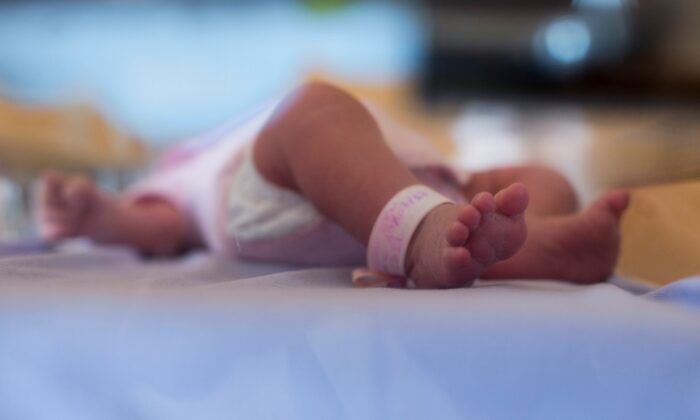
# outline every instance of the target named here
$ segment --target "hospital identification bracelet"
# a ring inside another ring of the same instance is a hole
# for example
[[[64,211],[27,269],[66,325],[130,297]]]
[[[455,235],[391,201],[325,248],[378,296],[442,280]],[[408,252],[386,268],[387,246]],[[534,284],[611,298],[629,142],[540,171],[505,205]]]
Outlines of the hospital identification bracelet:
[[[368,244],[367,255],[368,269],[373,272],[394,275],[388,277],[405,276],[405,260],[409,244],[415,231],[423,219],[431,210],[440,205],[454,202],[424,185],[413,185],[402,190],[392,197],[382,210],[374,224]]]

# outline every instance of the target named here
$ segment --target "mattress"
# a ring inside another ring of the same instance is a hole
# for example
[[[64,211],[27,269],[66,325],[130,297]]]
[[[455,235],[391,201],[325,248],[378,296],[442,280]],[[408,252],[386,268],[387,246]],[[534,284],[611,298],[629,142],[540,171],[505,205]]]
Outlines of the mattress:
[[[175,260],[145,261],[121,248],[90,248],[72,251],[7,253],[0,260],[0,419],[229,419],[233,418],[464,419],[619,419],[700,418],[700,278],[689,278],[650,292],[622,280],[586,287],[543,281],[478,282],[474,288],[453,290],[354,289],[350,285],[350,268],[306,268],[218,259],[206,253]]]

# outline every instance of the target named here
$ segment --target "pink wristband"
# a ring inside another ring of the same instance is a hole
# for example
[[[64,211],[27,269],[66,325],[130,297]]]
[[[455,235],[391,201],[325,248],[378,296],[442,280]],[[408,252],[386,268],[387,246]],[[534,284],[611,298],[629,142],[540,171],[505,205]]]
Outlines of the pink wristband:
[[[423,185],[413,185],[402,190],[392,197],[382,210],[374,224],[368,244],[367,259],[369,269],[375,272],[405,276],[405,261],[407,249],[415,230],[426,215],[433,209],[439,205],[453,202],[446,197]]]

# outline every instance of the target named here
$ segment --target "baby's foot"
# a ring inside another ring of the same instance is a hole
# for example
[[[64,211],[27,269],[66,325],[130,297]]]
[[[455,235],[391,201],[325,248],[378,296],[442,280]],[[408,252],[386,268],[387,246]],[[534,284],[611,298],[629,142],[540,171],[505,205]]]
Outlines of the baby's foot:
[[[47,240],[55,240],[78,236],[99,237],[102,225],[109,223],[107,219],[109,210],[116,205],[115,200],[99,190],[93,182],[82,176],[70,176],[55,172],[49,172],[42,179],[38,195],[37,221],[40,235]]]
[[[528,220],[528,241],[517,255],[507,261],[495,265],[485,272],[484,277],[505,278],[538,278],[564,280],[577,283],[588,284],[603,281],[612,273],[619,253],[619,220],[629,203],[629,194],[625,191],[616,191],[604,195],[585,210],[577,214]]]
[[[527,232],[523,215],[528,203],[528,191],[522,184],[514,184],[494,195],[487,193],[479,193],[468,205],[442,205],[431,211],[421,224],[409,247],[407,257],[407,272],[418,288],[445,288],[469,285],[487,268],[497,262],[509,258],[515,254],[526,240]]]

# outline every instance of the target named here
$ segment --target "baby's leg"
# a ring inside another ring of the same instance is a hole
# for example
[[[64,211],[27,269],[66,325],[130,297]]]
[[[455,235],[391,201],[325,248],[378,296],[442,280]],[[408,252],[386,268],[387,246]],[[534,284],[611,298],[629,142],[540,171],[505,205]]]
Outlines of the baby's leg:
[[[68,176],[53,171],[43,177],[37,200],[37,219],[40,233],[45,239],[52,240],[82,236],[103,244],[122,244],[130,246],[145,254],[158,255],[174,254],[199,243],[197,237],[181,213],[168,202],[155,199],[137,202],[127,201],[113,196],[101,190],[90,180],[81,176]]]
[[[389,150],[374,119],[360,103],[342,91],[324,84],[312,84],[301,89],[285,101],[257,139],[254,151],[255,165],[269,181],[302,194],[323,214],[343,227],[361,242],[367,244],[374,223],[385,204],[399,191],[420,181]],[[471,204],[463,206],[450,204],[437,207],[423,220],[409,247],[406,270],[419,287],[451,287],[469,284],[489,265],[509,257],[520,247],[526,236],[523,212],[527,205],[527,189],[516,185],[494,196],[488,193],[475,198]]]

